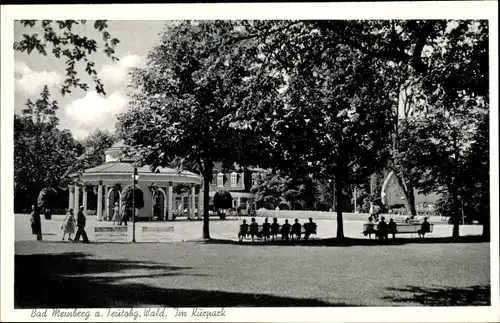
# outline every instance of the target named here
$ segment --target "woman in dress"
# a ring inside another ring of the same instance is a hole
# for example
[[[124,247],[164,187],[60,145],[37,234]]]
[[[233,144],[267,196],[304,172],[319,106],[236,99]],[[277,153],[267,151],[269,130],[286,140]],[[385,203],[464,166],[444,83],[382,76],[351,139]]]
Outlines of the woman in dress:
[[[113,225],[116,225],[120,223],[121,219],[119,209],[119,205],[116,201],[113,210],[113,218],[112,216]]]
[[[72,242],[71,235],[75,232],[76,228],[76,221],[74,215],[73,209],[69,209],[64,220],[62,226],[61,224],[61,228],[63,231],[63,235],[62,240],[65,240],[65,235],[68,234],[68,240]]]

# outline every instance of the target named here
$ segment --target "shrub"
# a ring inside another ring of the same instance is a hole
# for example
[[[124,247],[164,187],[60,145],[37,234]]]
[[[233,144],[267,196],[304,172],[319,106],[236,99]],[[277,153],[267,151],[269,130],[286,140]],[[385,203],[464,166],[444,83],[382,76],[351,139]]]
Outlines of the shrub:
[[[135,195],[135,200],[134,207],[137,209],[141,209],[145,206],[143,193],[141,189],[137,187],[135,188],[135,192],[133,191],[133,187],[134,186],[130,185],[126,187],[125,188],[122,197],[125,207],[130,208],[132,207],[133,197],[131,196]]]

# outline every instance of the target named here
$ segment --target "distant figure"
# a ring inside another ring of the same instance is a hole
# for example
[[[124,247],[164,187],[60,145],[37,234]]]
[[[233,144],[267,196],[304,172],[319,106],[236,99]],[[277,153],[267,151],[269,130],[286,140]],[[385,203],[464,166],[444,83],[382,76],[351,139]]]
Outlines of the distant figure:
[[[395,239],[395,234],[397,231],[397,226],[393,219],[391,218],[388,224],[388,232],[392,234],[393,239]]]
[[[32,233],[33,234],[37,236],[37,240],[41,241],[42,240],[41,221],[39,209],[34,205],[32,205],[32,211],[30,215],[30,221],[31,225]]]
[[[376,221],[378,221],[378,206],[373,202],[370,203],[369,215]]]
[[[121,226],[123,222],[127,227],[127,222],[129,221],[130,213],[126,207],[124,202],[121,209],[121,213],[119,225]]]
[[[68,240],[72,242],[71,236],[76,230],[76,221],[74,215],[72,207],[67,213],[65,218],[62,223],[61,228],[63,232],[62,240],[65,240],[65,235],[68,234]]]
[[[250,234],[252,239],[252,243],[254,240],[254,236],[258,235],[259,227],[258,223],[256,222],[255,218],[252,218],[251,221],[249,228],[250,228]]]
[[[279,211],[280,210],[279,206],[276,206],[275,210]]]
[[[387,239],[388,233],[388,226],[386,222],[385,223],[385,218],[382,216],[380,221],[377,226],[378,234],[377,232],[377,237],[380,239]]]
[[[84,213],[83,210],[83,206],[81,206],[79,212],[78,210],[77,219],[77,225],[78,229],[75,236],[74,242],[75,242],[79,241],[80,237],[81,235],[84,243],[88,243],[90,242],[85,231],[86,222],[86,218]]]
[[[271,225],[271,233],[273,241],[274,241],[278,234],[279,234],[279,230],[280,226],[278,222],[277,223],[277,218],[273,218],[273,223]]]
[[[297,218],[296,217],[295,222],[292,226],[291,231],[292,229],[292,241],[294,234],[297,238],[297,240],[300,240],[301,235],[301,231],[302,225],[299,223]]]
[[[262,226],[262,236],[266,242],[270,235],[271,224],[268,222],[268,218],[265,218],[265,220]]]
[[[248,225],[246,222],[245,218],[240,226],[240,230],[238,234],[239,241],[242,242],[242,241],[246,236],[248,233],[249,226]]]
[[[317,226],[312,220],[312,218],[309,218],[309,222],[304,224],[305,234],[304,239],[307,240],[311,234],[316,234]]]
[[[289,240],[289,237],[291,226],[288,222],[288,220],[285,220],[285,222],[282,226],[281,229],[282,239]]]
[[[424,221],[421,225],[421,230],[420,228],[417,232],[420,238],[424,238],[425,237],[425,233],[429,233],[430,231],[430,224],[427,220],[429,219],[426,217],[425,216]]]
[[[120,220],[119,203],[117,202],[115,202],[113,210],[113,215],[112,217],[113,225],[118,225],[121,219]]]

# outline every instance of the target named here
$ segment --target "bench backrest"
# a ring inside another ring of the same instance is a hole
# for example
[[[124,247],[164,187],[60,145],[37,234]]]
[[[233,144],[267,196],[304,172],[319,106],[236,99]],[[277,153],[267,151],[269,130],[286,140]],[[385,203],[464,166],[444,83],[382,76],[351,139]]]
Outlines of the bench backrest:
[[[127,227],[123,227],[120,226],[116,227],[96,227],[94,228],[94,232],[98,233],[107,232],[119,232],[124,233],[128,232],[128,228]]]
[[[421,224],[413,224],[401,223],[397,223],[396,226],[396,232],[399,233],[417,233],[421,228]],[[369,224],[367,223],[363,225],[363,230],[365,231],[371,229],[376,229],[376,224]],[[434,224],[429,224],[429,232],[432,232]]]

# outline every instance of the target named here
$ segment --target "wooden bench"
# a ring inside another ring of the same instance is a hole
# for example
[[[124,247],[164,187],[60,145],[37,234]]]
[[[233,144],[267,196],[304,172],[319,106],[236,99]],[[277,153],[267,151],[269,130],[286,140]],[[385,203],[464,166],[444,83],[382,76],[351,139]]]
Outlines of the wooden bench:
[[[169,233],[174,232],[174,228],[173,226],[167,227],[162,226],[154,227],[149,227],[145,226],[143,227],[142,228],[142,234],[143,242],[161,242],[163,237],[164,238],[165,238],[169,236],[164,233]]]
[[[95,239],[96,242],[102,241],[111,242],[127,242],[128,234],[128,226],[111,226],[113,227],[105,226],[100,227],[94,227]]]
[[[261,239],[265,238],[263,236],[262,230],[263,226],[261,225],[258,226],[257,231],[252,232],[251,229],[250,224],[247,232],[244,237],[244,238],[251,237],[252,233],[253,233],[255,237]],[[305,235],[306,231],[303,224],[301,226],[301,236]],[[310,235],[316,235],[317,233],[317,226],[316,229],[310,232]],[[278,234],[279,235],[281,235],[282,225],[279,225]],[[289,236],[293,238],[291,227],[290,228]],[[271,227],[270,230],[270,237],[272,237],[271,231]],[[237,236],[240,236],[239,232]]]
[[[396,232],[388,232],[389,235],[394,233],[395,234],[417,234],[418,232],[421,228],[421,223],[396,223]],[[363,226],[363,230],[362,234],[366,236],[367,234],[371,240],[371,234],[373,234],[377,235],[378,231],[376,228],[377,224],[371,224],[365,223]],[[429,231],[425,233],[432,233],[433,231],[434,224],[429,224]]]

